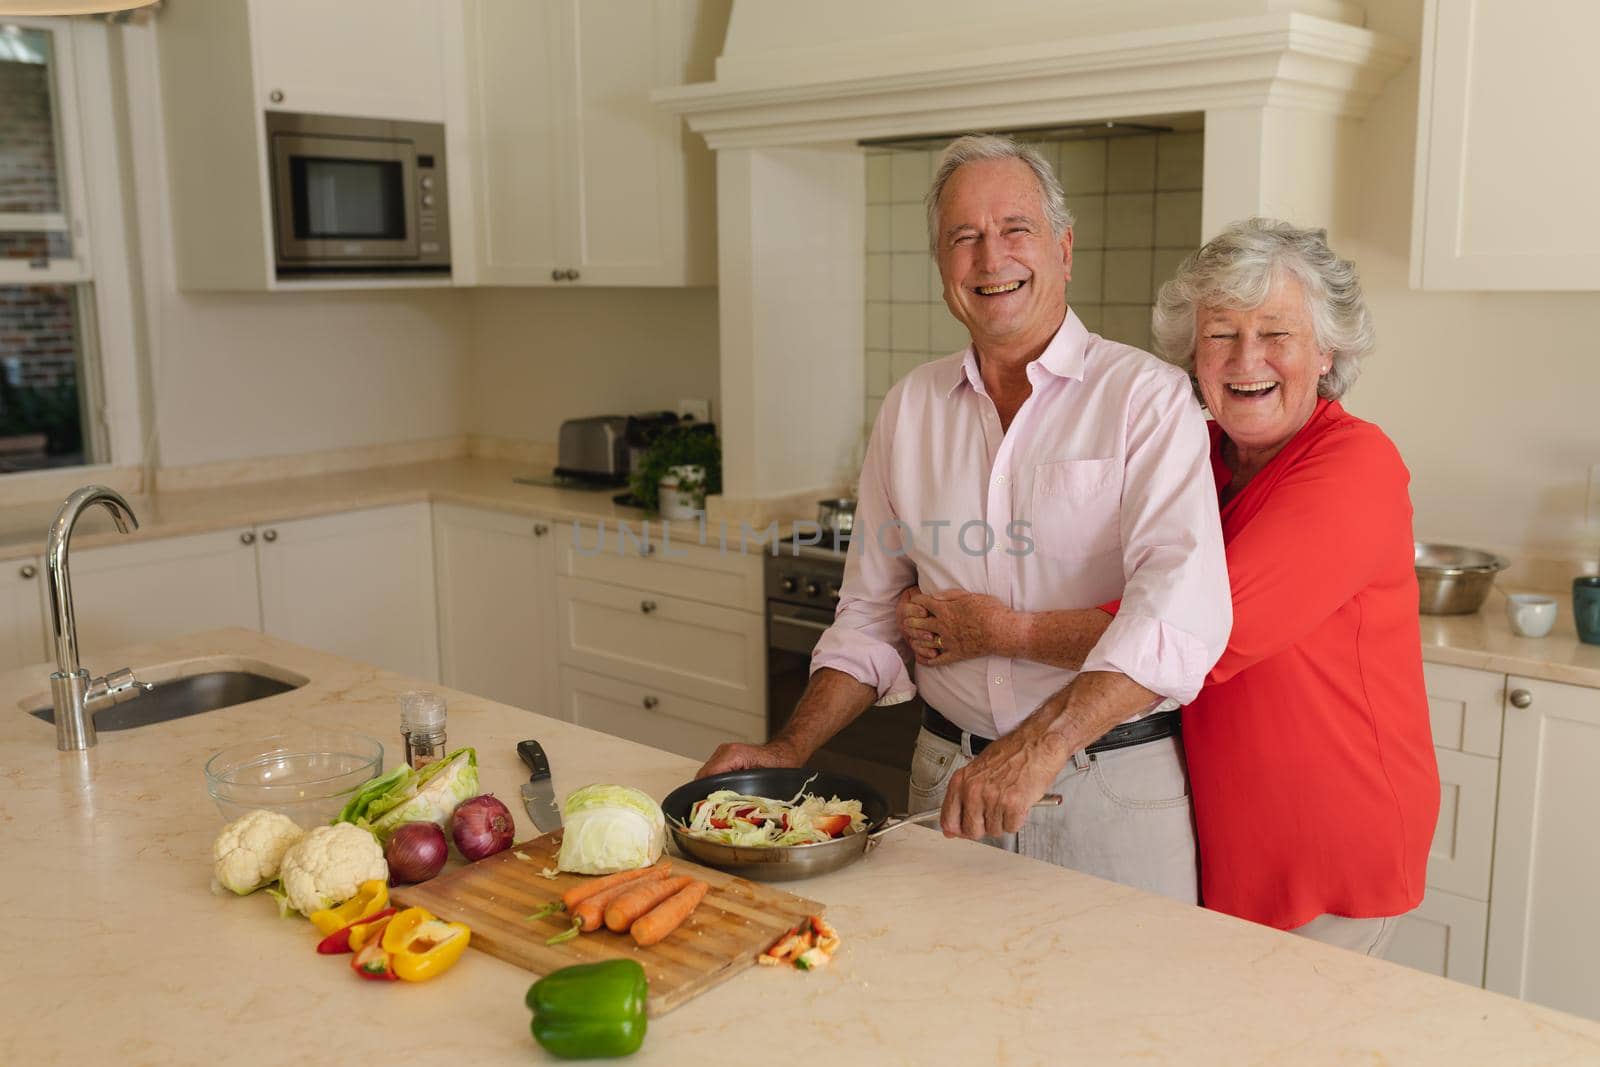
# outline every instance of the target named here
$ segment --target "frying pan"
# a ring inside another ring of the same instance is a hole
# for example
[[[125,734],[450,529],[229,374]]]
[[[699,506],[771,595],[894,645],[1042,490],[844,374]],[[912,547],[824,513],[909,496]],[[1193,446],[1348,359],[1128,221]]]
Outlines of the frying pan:
[[[902,817],[893,815],[883,794],[865,781],[845,775],[800,768],[766,768],[727,772],[690,782],[676,789],[664,799],[661,806],[675,844],[685,856],[719,869],[757,881],[782,881],[802,879],[828,873],[852,863],[873,847],[885,834],[906,825],[936,821],[940,814],[938,807]],[[698,838],[682,830],[695,803],[724,788],[743,794],[787,801],[802,789],[819,796],[861,801],[866,828],[829,841],[790,846],[740,847]],[[1047,794],[1036,806],[1060,805],[1060,794]]]

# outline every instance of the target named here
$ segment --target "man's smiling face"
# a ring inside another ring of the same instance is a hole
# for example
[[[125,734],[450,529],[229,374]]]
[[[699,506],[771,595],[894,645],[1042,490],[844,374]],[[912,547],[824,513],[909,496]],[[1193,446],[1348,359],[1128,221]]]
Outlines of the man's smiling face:
[[[1072,239],[1070,228],[1058,238],[1051,233],[1038,180],[1027,164],[1018,159],[969,162],[953,172],[944,188],[938,211],[937,258],[948,308],[967,327],[977,347],[1045,343],[1058,327],[1065,312],[1065,285],[1070,278]]]

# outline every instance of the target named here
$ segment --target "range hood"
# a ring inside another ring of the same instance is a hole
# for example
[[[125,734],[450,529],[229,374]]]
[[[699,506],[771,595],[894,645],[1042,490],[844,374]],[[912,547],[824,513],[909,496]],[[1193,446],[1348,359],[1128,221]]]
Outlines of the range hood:
[[[1339,0],[1011,0],[1002,17],[967,0],[812,0],[805,4],[736,0],[715,81],[657,92],[657,104],[680,115],[717,153],[724,495],[708,503],[713,519],[758,522],[805,512],[812,498],[853,480],[863,432],[864,158],[859,144],[970,131],[1058,127],[1108,120],[1162,124],[1174,117],[1204,124],[1202,227],[1208,236],[1234,218],[1273,214],[1309,225],[1328,225],[1340,212],[1336,155],[1386,81],[1409,58],[1402,44],[1364,29],[1361,6]]]

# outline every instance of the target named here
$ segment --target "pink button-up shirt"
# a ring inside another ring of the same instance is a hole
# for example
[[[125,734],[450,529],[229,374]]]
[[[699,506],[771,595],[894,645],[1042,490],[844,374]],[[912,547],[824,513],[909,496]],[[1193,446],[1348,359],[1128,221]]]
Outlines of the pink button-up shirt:
[[[896,384],[885,398],[864,459],[854,529],[835,621],[813,651],[812,669],[835,668],[878,690],[880,705],[901,702],[919,691],[928,703],[966,731],[991,738],[1006,734],[1076,676],[1075,672],[1028,661],[987,656],[938,667],[915,666],[895,621],[896,599],[912,583],[927,591],[957,588],[991,595],[1015,611],[1036,611],[1092,607],[1120,597],[1121,607],[1082,669],[1117,672],[1168,698],[1188,702],[1224,649],[1231,625],[1231,602],[1205,425],[1186,374],[1142,351],[1091,334],[1071,310],[1043,354],[1026,368],[1033,391],[1004,433],[972,349],[923,365]]]

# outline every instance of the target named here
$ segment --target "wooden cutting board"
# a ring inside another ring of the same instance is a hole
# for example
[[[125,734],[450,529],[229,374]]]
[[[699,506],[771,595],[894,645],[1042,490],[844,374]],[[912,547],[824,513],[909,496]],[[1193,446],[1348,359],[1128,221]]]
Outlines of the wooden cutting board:
[[[758,955],[807,916],[822,914],[824,904],[673,856],[673,875],[690,875],[711,885],[706,898],[686,922],[659,944],[640,949],[629,935],[602,929],[554,946],[544,944],[548,938],[571,927],[569,917],[562,912],[530,923],[524,918],[587,877],[564,873],[551,880],[540,872],[556,866],[560,829],[421,884],[394,888],[391,895],[397,906],[420,906],[449,921],[464,921],[472,930],[470,946],[542,976],[568,965],[631,957],[643,964],[649,983],[648,1012],[658,1016],[754,965]]]

